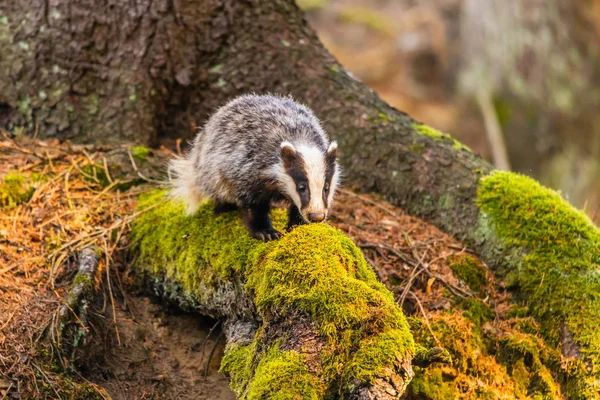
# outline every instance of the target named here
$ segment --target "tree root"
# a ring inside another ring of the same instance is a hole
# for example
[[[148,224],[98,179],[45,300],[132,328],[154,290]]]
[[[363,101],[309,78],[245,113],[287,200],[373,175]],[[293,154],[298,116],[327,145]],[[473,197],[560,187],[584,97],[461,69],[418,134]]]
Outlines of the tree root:
[[[79,267],[72,284],[71,289],[64,303],[56,312],[47,330],[46,337],[60,356],[59,359],[64,369],[72,366],[76,358],[77,351],[85,345],[88,332],[88,314],[91,301],[95,293],[94,282],[98,269],[100,258],[98,252],[93,246],[83,248],[78,254]]]

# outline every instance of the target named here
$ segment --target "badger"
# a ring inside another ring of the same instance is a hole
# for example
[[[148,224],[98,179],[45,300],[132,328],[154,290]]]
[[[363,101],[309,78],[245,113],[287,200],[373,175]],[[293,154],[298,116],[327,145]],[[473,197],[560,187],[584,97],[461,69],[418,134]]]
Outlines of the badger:
[[[268,214],[275,203],[282,202],[288,207],[288,231],[299,224],[326,221],[340,178],[337,142],[329,140],[320,122],[310,109],[288,97],[252,94],[237,97],[217,110],[209,119],[195,138],[187,155],[171,161],[170,168],[173,174],[171,195],[185,202],[187,215],[195,214],[204,198],[214,200],[214,214],[241,209],[244,222],[251,236],[262,241],[278,240],[283,234],[275,229]]]

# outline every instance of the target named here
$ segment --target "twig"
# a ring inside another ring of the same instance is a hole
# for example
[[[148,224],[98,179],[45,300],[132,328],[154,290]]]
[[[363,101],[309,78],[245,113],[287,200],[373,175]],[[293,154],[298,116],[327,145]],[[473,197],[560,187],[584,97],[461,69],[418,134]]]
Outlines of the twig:
[[[0,400],[5,400],[13,386],[13,382],[11,381],[10,385],[8,387],[6,392]]]
[[[222,330],[216,339],[214,344],[209,354],[208,359],[205,366],[204,374],[204,378],[207,378],[210,364],[210,362],[218,345],[219,341],[225,332],[223,331]]]
[[[204,355],[204,350],[211,335],[214,330],[220,323],[220,321],[217,321],[211,328],[208,333],[202,344],[201,349],[202,349],[200,357],[200,363],[202,363]]]
[[[472,294],[448,282],[440,276],[434,273],[429,270],[425,271],[429,276],[434,278],[440,281],[456,296],[462,298],[468,297],[472,297]]]
[[[32,365],[37,369],[47,382],[48,384],[57,396],[58,398],[62,400],[62,398],[59,393],[58,393],[54,387],[54,386],[50,380],[47,376],[43,371],[43,370],[38,367],[35,363],[31,363],[31,365]]]
[[[406,297],[412,286],[413,281],[419,274],[428,269],[429,265],[425,265],[422,260],[426,253],[426,251],[422,257],[418,257],[418,263],[414,267],[412,271],[401,295],[399,302],[400,306],[402,306]],[[417,270],[420,266],[422,268],[418,273]]]
[[[400,252],[395,248],[384,244],[378,243],[370,243],[366,242],[368,243],[358,244],[359,248],[365,248],[384,249],[389,251],[397,257],[408,264],[415,267],[415,263],[411,260],[407,259],[405,255]]]
[[[103,238],[105,249],[106,275],[110,298],[113,316],[113,321],[115,325],[115,330],[118,344],[121,345],[121,343],[118,326],[116,315],[116,311],[110,278],[110,262],[108,246],[106,239],[107,238]]]
[[[427,316],[425,312],[421,302],[417,295],[412,291],[409,291],[409,294],[415,299],[423,317],[425,324],[430,332],[437,346],[441,345],[439,341],[436,337],[432,329]]]
[[[140,178],[148,182],[160,184],[164,184],[167,182],[163,182],[155,180],[148,178],[142,174],[139,170],[132,154],[128,148],[127,152],[132,166]]]
[[[2,326],[1,328],[0,326],[0,331],[2,331],[7,327],[9,323],[12,319],[17,310],[16,308],[9,316],[8,318]]]
[[[104,169],[108,180],[112,185],[113,181],[113,180],[110,174],[109,169],[107,165],[107,162],[106,157],[103,157],[103,161]]]
[[[392,211],[378,203],[363,196],[356,194],[349,190],[341,188],[339,188],[336,190],[344,194],[352,196],[359,199],[380,209],[397,219],[400,219],[400,217]]]
[[[64,251],[69,248],[79,245],[85,240],[92,243],[96,237],[104,235],[116,228],[129,223],[139,216],[141,214],[153,208],[162,204],[168,200],[164,199],[142,210],[138,211],[107,228],[98,229],[97,231],[85,234],[64,244],[60,247],[51,253],[48,257],[52,260],[52,264],[50,274],[51,281],[53,286],[53,279],[57,266],[68,256]]]

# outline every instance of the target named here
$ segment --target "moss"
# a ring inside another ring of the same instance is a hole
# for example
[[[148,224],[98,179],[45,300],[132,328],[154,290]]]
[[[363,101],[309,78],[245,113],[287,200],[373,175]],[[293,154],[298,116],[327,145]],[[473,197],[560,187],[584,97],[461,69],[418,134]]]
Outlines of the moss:
[[[407,355],[407,349],[411,348],[412,343],[412,338],[407,337],[406,332],[400,329],[385,332],[377,336],[365,339],[351,361],[345,366],[343,374],[343,381],[348,382],[348,386],[357,381],[360,382],[370,381],[373,377],[388,377],[390,371],[389,366],[394,364],[395,360],[406,359]]]
[[[149,154],[150,154],[150,150],[146,147],[142,146],[134,146],[129,148],[129,150],[134,158],[137,160],[142,161],[146,161]]]
[[[256,346],[257,342],[256,340],[247,345],[235,345],[227,348],[221,362],[220,372],[227,374],[230,378],[230,386],[236,394],[238,398],[242,397],[242,393],[244,393],[248,384],[252,378],[254,366],[254,360],[256,352]]]
[[[439,141],[443,141],[452,144],[453,148],[458,149],[463,149],[468,151],[472,151],[468,147],[457,140],[453,138],[449,134],[443,133],[435,129],[423,124],[418,123],[414,123],[412,126],[415,131],[420,135],[427,136],[435,140]]]
[[[322,356],[320,381],[326,388],[339,383],[340,372],[345,378],[341,385],[350,385],[352,379],[368,380],[384,372],[383,367],[400,368],[399,362],[414,353],[414,344],[405,319],[393,296],[377,279],[375,274],[353,242],[340,231],[326,224],[314,224],[297,227],[278,241],[263,243],[250,237],[242,224],[238,213],[227,213],[214,217],[211,203],[204,204],[193,217],[184,216],[182,204],[166,200],[163,192],[157,191],[140,198],[139,209],[152,208],[133,223],[133,235],[139,249],[137,266],[157,276],[165,275],[180,284],[187,294],[201,301],[213,279],[239,277],[245,284],[245,291],[252,296],[262,320],[268,322],[271,315],[284,315],[291,311],[311,316],[319,333],[326,341],[326,350]],[[270,350],[258,354],[258,337],[253,347],[230,349],[225,356],[225,369],[233,376],[232,387],[238,391],[269,379],[262,375],[266,369],[253,369],[250,377],[247,372],[250,359],[260,362]],[[273,210],[272,217],[276,228],[283,229],[286,219],[284,210]],[[277,354],[276,360],[284,359],[288,361],[295,356]]]
[[[11,171],[3,179],[3,181],[0,185],[0,207],[5,207],[9,209],[13,208],[30,200],[35,190],[34,186],[26,183],[26,177],[19,172]]]
[[[103,187],[106,187],[110,185],[110,181],[106,172],[106,171],[102,165],[94,164],[89,164],[82,167],[81,169],[84,174],[84,178],[86,181],[98,184]]]
[[[78,273],[75,277],[72,284],[72,288],[74,288],[79,286],[83,287],[80,289],[87,292],[92,289],[93,285],[92,279],[88,276],[83,274]]]
[[[473,291],[480,292],[487,282],[486,277],[486,270],[477,259],[467,254],[463,254],[458,256],[453,256],[448,259],[449,266],[454,276],[461,280]]]
[[[437,340],[434,340],[424,321],[416,318],[409,319],[415,340],[426,347],[441,346],[448,350],[452,357],[453,362],[451,366],[440,364],[435,364],[425,369],[416,369],[414,381],[409,386],[409,393],[421,399],[479,399],[524,398],[519,393],[517,386],[508,373],[506,367],[497,361],[494,356],[486,353],[486,347],[480,331],[474,323],[459,313],[436,312],[430,316],[428,322]]]
[[[459,308],[464,310],[463,315],[468,319],[473,322],[476,326],[480,328],[484,323],[493,320],[494,314],[491,308],[486,304],[480,300],[472,297],[468,297],[470,298],[457,299],[456,303]]]
[[[308,370],[303,356],[294,351],[280,351],[278,346],[273,346],[268,351],[261,359],[256,368],[254,379],[249,383],[247,398],[249,400],[260,400],[264,399],[279,400],[317,400],[323,398],[324,388],[322,384]]]
[[[414,152],[421,155],[424,151],[425,150],[425,146],[423,144],[417,143],[414,141],[413,141],[409,148],[410,148],[410,151]]]
[[[410,393],[420,399],[443,400],[456,399],[460,398],[460,392],[457,387],[453,383],[451,378],[452,370],[451,368],[440,368],[436,368],[429,371],[419,369],[410,385]],[[445,370],[451,373],[444,374]]]
[[[524,257],[509,273],[510,278],[529,309],[529,314],[541,322],[541,333],[547,341],[558,349],[561,345],[561,331],[563,322],[572,334],[581,356],[569,361],[573,367],[567,370],[569,398],[599,398],[600,383],[600,336],[597,331],[600,324],[600,232],[585,214],[575,209],[555,192],[542,186],[533,179],[518,174],[498,171],[482,179],[478,194],[477,204],[491,220],[491,226],[506,245],[522,249]]]
[[[551,398],[555,399],[561,397],[561,392],[548,366],[557,366],[560,362],[560,355],[552,349],[547,347],[540,338],[538,338],[533,335],[515,331],[510,331],[503,334],[499,341],[500,345],[499,360],[509,367],[509,372],[519,387],[522,393],[529,395],[535,394],[538,398]]]

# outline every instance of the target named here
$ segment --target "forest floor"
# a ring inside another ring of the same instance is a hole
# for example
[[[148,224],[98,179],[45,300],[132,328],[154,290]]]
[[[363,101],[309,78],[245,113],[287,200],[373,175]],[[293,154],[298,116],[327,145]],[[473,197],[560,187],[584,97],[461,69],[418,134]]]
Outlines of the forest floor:
[[[155,171],[164,170],[165,159],[173,153],[165,148],[151,151],[138,147],[103,148],[29,139],[10,139],[6,136],[0,142],[0,259],[0,399],[67,398],[59,392],[66,381],[85,382],[103,397],[118,399],[234,399],[225,377],[218,372],[224,345],[218,322],[199,315],[187,314],[156,303],[150,294],[140,291],[129,271],[134,255],[129,253],[128,225],[138,214],[135,209],[137,195],[162,184]],[[349,189],[341,189],[334,206],[330,223],[345,232],[358,245],[381,279],[394,294],[408,316],[415,316],[426,325],[431,344],[443,345],[441,335],[430,327],[429,318],[451,309],[456,299],[476,298],[494,313],[490,320],[496,320],[510,308],[503,290],[496,285],[484,264],[469,255],[469,250],[434,227],[373,196],[356,194]],[[95,286],[97,293],[86,334],[85,352],[72,359],[58,356],[59,343],[48,343],[46,334],[66,298],[77,270],[77,254],[83,247],[95,246],[103,251]],[[451,269],[461,260],[469,260],[478,266],[474,274],[457,278]],[[488,385],[479,378],[472,385]]]

